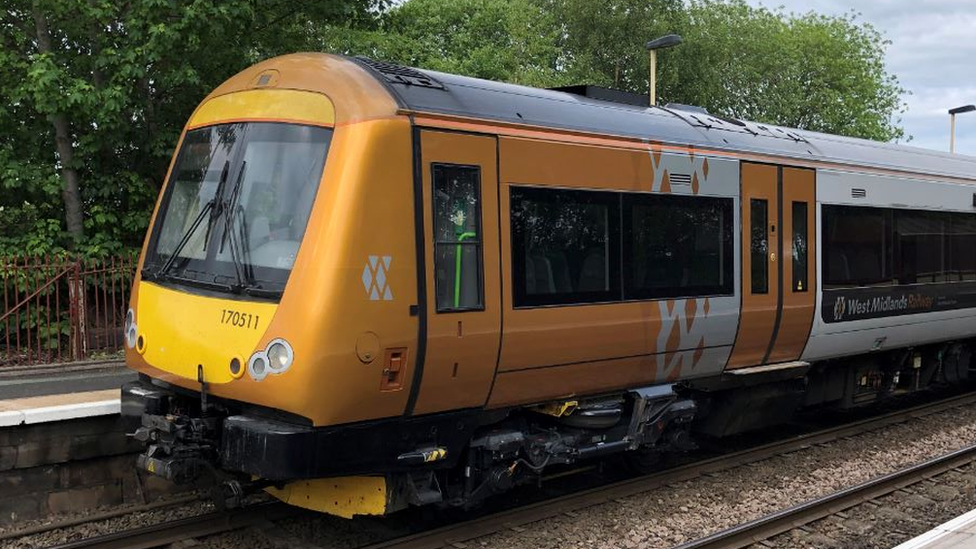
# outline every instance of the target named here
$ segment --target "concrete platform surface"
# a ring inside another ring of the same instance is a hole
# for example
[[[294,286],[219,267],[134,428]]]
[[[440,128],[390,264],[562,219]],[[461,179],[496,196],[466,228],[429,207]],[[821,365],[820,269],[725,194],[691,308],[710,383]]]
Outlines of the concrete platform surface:
[[[937,527],[932,530],[898,546],[893,549],[976,549],[976,509]]]
[[[0,428],[21,425],[26,425],[116,414],[120,413],[120,390],[116,388],[97,391],[78,392],[56,395],[48,395],[15,399],[0,400]]]
[[[125,383],[138,377],[134,371],[128,370],[121,361],[92,362],[91,363],[46,365],[41,367],[28,367],[0,368],[0,401],[81,392],[88,392],[119,388]]]

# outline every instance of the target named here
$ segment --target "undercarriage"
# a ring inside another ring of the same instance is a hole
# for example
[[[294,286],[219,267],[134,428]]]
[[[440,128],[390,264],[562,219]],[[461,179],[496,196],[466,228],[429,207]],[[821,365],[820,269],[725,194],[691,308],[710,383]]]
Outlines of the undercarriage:
[[[545,475],[558,473],[612,454],[622,454],[635,469],[644,473],[662,455],[694,449],[696,436],[716,438],[784,423],[799,409],[815,407],[852,408],[897,395],[968,380],[971,354],[968,344],[950,343],[916,349],[905,349],[814,365],[800,362],[775,365],[706,380],[638,388],[629,391],[502,410],[471,410],[315,428],[305,419],[208,396],[205,384],[199,392],[183,390],[146,377],[123,388],[123,413],[132,436],[147,446],[138,459],[139,468],[181,484],[195,484],[212,492],[218,505],[237,505],[246,494],[263,489],[290,503],[343,516],[389,513],[410,506],[434,505],[466,509],[519,485],[541,483]],[[338,504],[344,498],[356,504]]]

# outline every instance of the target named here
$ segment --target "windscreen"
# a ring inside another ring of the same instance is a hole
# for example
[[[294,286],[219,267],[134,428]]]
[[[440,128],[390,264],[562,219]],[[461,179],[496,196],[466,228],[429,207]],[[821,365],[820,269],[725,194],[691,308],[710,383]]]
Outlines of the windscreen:
[[[332,135],[332,129],[292,124],[251,122],[211,126],[190,131],[186,134],[171,177],[156,225],[145,275],[159,279],[205,286],[218,290],[273,295],[282,291],[293,265],[308,222]]]

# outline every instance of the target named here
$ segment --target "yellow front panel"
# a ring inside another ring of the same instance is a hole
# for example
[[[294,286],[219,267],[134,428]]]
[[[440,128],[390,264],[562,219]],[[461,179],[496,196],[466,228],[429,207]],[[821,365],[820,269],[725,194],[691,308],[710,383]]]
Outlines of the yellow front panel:
[[[185,378],[197,380],[197,365],[203,365],[205,381],[212,383],[226,383],[233,379],[228,366],[232,358],[237,357],[242,361],[242,367],[246,367],[246,361],[256,349],[278,307],[274,303],[242,301],[209,297],[168,289],[152,283],[140,282],[136,321],[139,335],[145,338],[144,359],[149,365]]]
[[[234,92],[209,99],[199,107],[190,120],[190,128],[222,122],[245,120],[287,121],[325,125],[335,124],[335,110],[331,101],[324,95],[312,92],[294,90],[272,89],[261,89]]]

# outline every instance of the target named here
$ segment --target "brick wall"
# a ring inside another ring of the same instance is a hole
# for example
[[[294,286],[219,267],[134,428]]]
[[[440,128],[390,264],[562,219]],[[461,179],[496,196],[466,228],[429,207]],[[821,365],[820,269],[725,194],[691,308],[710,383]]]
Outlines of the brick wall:
[[[163,479],[145,474],[135,468],[135,458],[141,447],[125,437],[118,416],[114,415],[47,423],[0,428],[0,525],[8,525],[19,521],[125,503],[141,504],[179,490]]]

